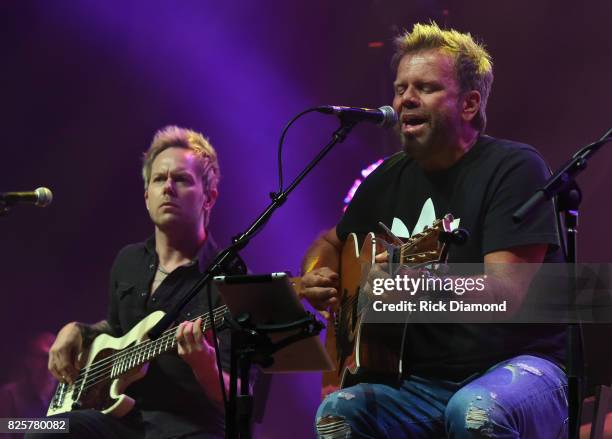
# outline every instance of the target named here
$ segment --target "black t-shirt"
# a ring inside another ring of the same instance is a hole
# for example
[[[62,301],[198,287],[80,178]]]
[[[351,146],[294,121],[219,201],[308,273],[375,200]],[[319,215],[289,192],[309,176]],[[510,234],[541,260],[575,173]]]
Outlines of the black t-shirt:
[[[549,244],[545,262],[561,262],[555,215],[551,202],[521,224],[512,222],[512,213],[548,179],[549,172],[539,153],[532,146],[482,135],[473,147],[451,168],[438,172],[426,172],[403,152],[395,154],[378,167],[359,187],[352,201],[336,229],[339,238],[344,241],[349,233],[363,234],[381,231],[377,223],[382,220],[398,237],[407,238],[450,212],[470,234],[468,242],[460,247],[453,247],[449,256],[449,263],[481,263],[487,253],[532,244]],[[407,331],[404,353],[404,371],[420,375],[460,380],[474,373],[482,371],[500,361],[525,353],[540,355],[561,364],[564,353],[564,328],[558,325],[480,324],[414,324]]]
[[[151,361],[145,377],[129,386],[126,393],[134,398],[143,421],[148,438],[175,436],[200,431],[223,436],[224,426],[224,414],[209,401],[188,364],[181,359],[176,352],[163,354]],[[179,267],[167,276],[151,296],[150,290],[158,265],[154,237],[142,243],[128,245],[120,251],[114,262],[111,272],[109,309],[107,319],[115,336],[122,336],[146,316],[157,310],[168,311],[187,293],[200,277],[200,270],[204,270],[216,254],[217,248],[210,234],[198,254],[198,264]],[[204,291],[196,295],[183,310],[177,321],[191,320],[208,312],[206,295]],[[222,364],[224,369],[229,369],[229,341],[226,330],[219,333]],[[220,305],[218,292],[212,288],[212,300],[215,308]],[[171,294],[176,286],[181,286],[176,296]]]

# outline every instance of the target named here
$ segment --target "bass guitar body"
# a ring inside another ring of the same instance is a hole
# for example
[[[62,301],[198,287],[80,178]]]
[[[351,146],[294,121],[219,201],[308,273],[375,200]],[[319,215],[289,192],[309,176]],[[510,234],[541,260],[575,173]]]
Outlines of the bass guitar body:
[[[78,409],[94,409],[116,417],[121,417],[128,413],[134,405],[134,400],[123,393],[130,384],[144,376],[147,371],[148,363],[143,361],[150,357],[152,352],[144,349],[139,354],[138,349],[133,349],[136,345],[148,340],[147,333],[166,314],[161,311],[156,311],[142,320],[126,334],[119,339],[105,334],[100,335],[95,338],[87,354],[87,359],[78,377],[73,384],[60,383],[52,399],[46,416],[55,415]]]

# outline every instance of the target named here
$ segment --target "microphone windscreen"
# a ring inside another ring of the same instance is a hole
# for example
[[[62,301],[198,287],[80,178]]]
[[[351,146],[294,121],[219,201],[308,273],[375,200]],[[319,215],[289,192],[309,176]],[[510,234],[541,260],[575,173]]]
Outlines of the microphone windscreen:
[[[45,187],[39,187],[33,192],[35,192],[37,196],[37,200],[35,203],[36,206],[41,207],[45,207],[52,203],[53,197],[51,190]]]

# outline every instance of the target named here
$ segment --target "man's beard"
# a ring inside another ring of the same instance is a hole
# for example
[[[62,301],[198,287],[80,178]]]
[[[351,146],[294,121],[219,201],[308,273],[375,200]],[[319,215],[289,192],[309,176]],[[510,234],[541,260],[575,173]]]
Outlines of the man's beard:
[[[447,119],[440,118],[436,119],[430,118],[426,124],[425,131],[418,136],[407,135],[401,132],[401,125],[398,131],[403,150],[410,158],[417,160],[425,160],[433,156],[448,145],[453,143],[457,134],[451,121]]]
[[[407,135],[401,132],[401,124],[397,131],[401,142],[403,151],[410,157],[414,159],[421,159],[426,157],[431,153],[434,146],[434,132],[431,126],[428,126],[428,132],[421,136],[417,137],[418,136]]]
[[[400,139],[402,146],[403,151],[410,157],[414,159],[414,158],[418,158],[424,154],[426,147],[426,145],[421,145],[415,138],[407,136],[399,132]]]

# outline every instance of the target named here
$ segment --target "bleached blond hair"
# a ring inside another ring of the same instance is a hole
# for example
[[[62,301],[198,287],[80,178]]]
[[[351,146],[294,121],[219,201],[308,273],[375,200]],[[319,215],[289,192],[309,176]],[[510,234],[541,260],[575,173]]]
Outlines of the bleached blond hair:
[[[171,125],[158,130],[155,134],[149,149],[144,153],[143,157],[142,178],[143,176],[145,190],[147,190],[149,185],[152,169],[152,165],[156,157],[163,151],[169,148],[174,147],[186,149],[192,152],[196,157],[201,166],[202,174],[202,182],[204,191],[210,199],[212,190],[217,190],[220,177],[220,171],[216,152],[209,140],[200,133],[193,130]],[[209,212],[205,215],[204,226],[208,225],[209,219]]]
[[[442,29],[434,22],[427,24],[418,23],[414,25],[412,31],[406,31],[395,39],[396,50],[392,60],[392,65],[396,70],[400,61],[405,55],[426,50],[438,49],[454,57],[454,64],[457,80],[462,94],[473,90],[480,92],[481,100],[479,111],[471,123],[479,132],[483,132],[486,126],[486,107],[493,81],[493,68],[492,59],[482,43],[475,41],[469,33],[462,33],[453,29]]]

